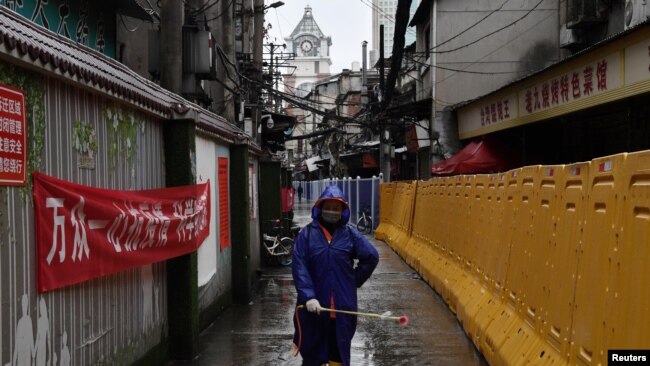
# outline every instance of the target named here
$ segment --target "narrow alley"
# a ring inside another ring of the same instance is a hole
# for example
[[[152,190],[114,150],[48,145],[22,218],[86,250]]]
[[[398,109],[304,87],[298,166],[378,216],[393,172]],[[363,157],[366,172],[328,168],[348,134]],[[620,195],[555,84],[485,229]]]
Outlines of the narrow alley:
[[[409,365],[488,365],[467,338],[456,318],[437,294],[394,252],[385,243],[369,238],[380,253],[380,262],[373,275],[359,291],[359,311],[379,313],[390,311],[395,315],[407,315],[411,321],[406,329],[390,321],[359,317],[357,331],[352,344],[352,366]],[[267,267],[262,269],[262,276],[256,298],[247,306],[233,306],[220,315],[214,323],[201,334],[200,344],[201,350],[200,357],[191,363],[172,362],[168,366],[186,365],[197,366],[220,365],[301,365],[301,357],[292,357],[291,350],[293,308],[296,295],[290,267]],[[296,203],[294,221],[303,226],[310,221],[310,203]]]

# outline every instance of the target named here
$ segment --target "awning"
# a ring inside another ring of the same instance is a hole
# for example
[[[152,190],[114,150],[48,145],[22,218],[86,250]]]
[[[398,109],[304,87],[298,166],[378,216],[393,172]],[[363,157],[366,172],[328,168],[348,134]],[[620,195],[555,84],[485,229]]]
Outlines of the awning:
[[[471,174],[490,173],[505,171],[520,165],[520,159],[517,158],[518,154],[505,147],[497,141],[489,138],[485,138],[480,140],[470,142],[466,147],[450,158],[446,160],[432,165],[432,175],[439,175]]]
[[[307,166],[308,171],[311,172],[318,170],[319,168],[316,162],[321,160],[320,156],[315,156],[305,160],[305,162]]]

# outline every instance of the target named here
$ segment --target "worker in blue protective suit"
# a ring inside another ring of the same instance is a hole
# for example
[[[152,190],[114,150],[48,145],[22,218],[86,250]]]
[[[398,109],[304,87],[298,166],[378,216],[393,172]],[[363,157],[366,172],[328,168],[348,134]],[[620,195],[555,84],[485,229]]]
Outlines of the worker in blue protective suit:
[[[356,329],[356,316],[344,314],[321,311],[322,307],[340,310],[357,311],[357,290],[370,276],[378,263],[378,252],[367,239],[354,228],[347,226],[350,216],[350,212],[346,198],[338,186],[333,185],[326,188],[312,208],[313,221],[302,229],[295,242],[292,267],[294,282],[297,292],[297,304],[294,319],[294,349],[299,351],[303,359],[303,366],[319,366],[324,364],[349,366],[351,342]],[[358,259],[356,267],[353,262]]]

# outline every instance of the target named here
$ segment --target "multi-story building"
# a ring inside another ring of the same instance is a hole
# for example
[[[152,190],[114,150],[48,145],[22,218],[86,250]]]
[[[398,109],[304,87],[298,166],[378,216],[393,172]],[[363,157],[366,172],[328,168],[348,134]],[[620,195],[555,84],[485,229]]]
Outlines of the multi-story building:
[[[288,73],[283,75],[283,86],[286,92],[300,98],[307,96],[312,90],[316,82],[330,75],[330,67],[332,63],[330,56],[331,37],[325,35],[317,24],[310,6],[306,6],[302,18],[289,37],[285,38],[287,51],[295,54],[295,58],[286,62],[289,67],[283,69]],[[312,113],[300,108],[287,108],[287,113],[297,118],[297,122],[293,133],[295,137],[313,132]],[[302,138],[297,140],[287,141],[286,146],[289,155],[299,159],[308,153],[309,147]]]
[[[206,328],[223,308],[235,301],[248,303],[261,260],[260,223],[266,218],[253,197],[273,184],[260,179],[266,164],[258,159],[263,151],[233,122],[187,99],[180,76],[196,76],[190,86],[197,85],[217,51],[206,29],[201,30],[184,20],[200,17],[216,29],[223,23],[222,37],[233,38],[232,22],[224,22],[225,9],[232,9],[233,1],[210,2],[223,8],[191,1],[174,1],[13,0],[0,2],[0,90],[3,125],[0,136],[11,148],[0,149],[0,190],[4,198],[0,204],[0,279],[3,313],[0,328],[0,365],[166,364],[170,358],[189,360],[197,357],[200,328]],[[190,233],[188,221],[172,214],[184,205],[199,216],[204,235]],[[160,245],[154,245],[154,230],[145,232],[128,223],[123,210],[130,210],[130,221],[160,228]],[[167,187],[200,184],[202,189],[171,198]],[[147,59],[159,61],[160,85],[150,79]],[[159,48],[148,54],[146,31],[155,28],[160,34],[150,44]],[[201,103],[211,109],[216,104],[233,106],[233,99],[212,95],[214,103]],[[262,7],[247,12],[263,23]],[[228,43],[220,42],[221,57],[228,58]],[[51,193],[50,187],[75,187],[64,192]],[[279,187],[268,196],[278,197]],[[155,215],[165,216],[165,225]],[[132,193],[144,189],[148,194]],[[126,228],[116,234],[117,226]],[[257,33],[261,50],[261,32]]]
[[[529,73],[516,81],[484,92],[478,97],[449,108],[457,121],[457,130],[461,141],[479,138],[490,138],[519,152],[522,164],[568,164],[621,153],[650,149],[647,121],[650,117],[650,75],[648,71],[648,50],[650,46],[649,22],[650,6],[644,1],[601,1],[568,0],[560,2],[559,31],[564,57],[560,61],[534,73]],[[511,105],[507,115],[499,112],[499,105]]]
[[[430,127],[429,131],[433,149],[438,150],[433,160],[448,158],[462,146],[459,139],[457,123],[447,107],[471,100],[554,63],[559,59],[559,6],[557,1],[545,0],[536,2],[517,0],[500,3],[459,0],[422,0],[409,25],[417,30],[416,52],[413,57],[418,66],[417,100],[431,99]],[[507,107],[514,109],[514,104]]]
[[[289,65],[296,68],[292,72],[284,75],[284,83],[287,91],[299,97],[303,97],[307,95],[316,81],[330,75],[330,67],[332,63],[329,49],[332,44],[331,37],[325,35],[316,22],[310,6],[306,6],[302,18],[289,37],[285,38],[288,51],[295,53],[295,59],[288,61]]]
[[[393,37],[395,29],[395,16],[398,0],[372,0],[371,8],[373,13],[372,20],[372,48],[369,54],[370,65],[374,65],[379,58],[380,32],[380,25],[384,25],[384,57],[388,58],[392,55],[393,41]],[[416,41],[416,34],[414,29],[407,29],[405,36],[405,45],[409,45]],[[412,0],[410,10],[410,18],[414,15],[420,0]]]
[[[306,98],[306,102],[328,112],[325,116],[313,114],[307,122],[320,132],[331,131],[307,140],[310,146],[311,154],[303,156],[321,162],[319,172],[311,175],[317,177],[370,176],[377,173],[376,157],[376,151],[354,149],[359,144],[365,144],[373,138],[372,133],[368,127],[358,118],[364,106],[362,99],[367,85],[377,83],[377,72],[367,73],[365,86],[363,72],[355,62],[352,69],[345,69],[339,73],[318,81],[314,86],[312,91]],[[374,165],[367,163],[365,167],[357,163],[365,152],[374,155],[366,160],[376,161]]]

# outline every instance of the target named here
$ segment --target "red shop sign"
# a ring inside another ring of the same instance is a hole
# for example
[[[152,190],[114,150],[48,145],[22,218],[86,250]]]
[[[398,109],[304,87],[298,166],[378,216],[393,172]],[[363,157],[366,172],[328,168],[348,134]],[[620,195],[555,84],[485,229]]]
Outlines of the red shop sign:
[[[25,186],[26,180],[26,150],[27,146],[26,141],[26,111],[24,91],[0,84],[0,185]]]
[[[35,172],[33,190],[36,225],[38,288],[40,292],[47,291],[133,268],[165,260],[195,251],[209,234],[210,212],[210,194],[209,183],[169,188],[137,191],[124,191],[100,189],[68,182]]]

